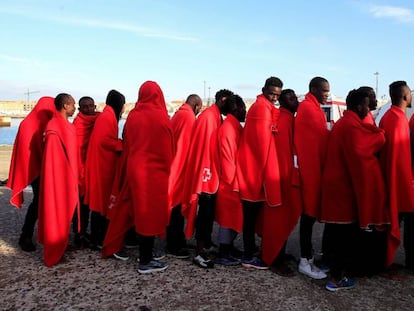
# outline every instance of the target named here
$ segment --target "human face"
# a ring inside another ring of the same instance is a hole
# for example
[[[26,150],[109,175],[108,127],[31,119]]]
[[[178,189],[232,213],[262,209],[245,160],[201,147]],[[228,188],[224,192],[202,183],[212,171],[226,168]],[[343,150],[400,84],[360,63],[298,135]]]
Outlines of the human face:
[[[268,100],[274,104],[277,102],[281,94],[282,90],[282,88],[274,86],[269,86],[263,90],[263,94]]]
[[[311,93],[315,96],[320,104],[326,104],[327,100],[329,96],[330,90],[330,86],[328,82],[323,82],[318,86],[320,87],[315,87],[311,89]]]
[[[287,109],[294,114],[297,110],[299,103],[298,99],[295,93],[289,93],[284,97],[283,104],[281,102],[281,106]]]
[[[408,91],[407,100],[407,107],[410,108],[412,107],[412,92],[410,88],[408,87],[407,86]]]
[[[194,107],[194,112],[196,116],[201,110],[202,108],[202,103],[201,99],[199,100],[197,100],[196,105]]]
[[[87,115],[95,115],[96,113],[96,106],[93,101],[89,100],[83,100],[80,104],[79,111],[84,114]]]
[[[66,112],[67,117],[73,116],[74,113],[76,109],[75,106],[75,102],[73,98],[74,97],[70,97],[67,101],[68,102],[64,103],[63,107]]]

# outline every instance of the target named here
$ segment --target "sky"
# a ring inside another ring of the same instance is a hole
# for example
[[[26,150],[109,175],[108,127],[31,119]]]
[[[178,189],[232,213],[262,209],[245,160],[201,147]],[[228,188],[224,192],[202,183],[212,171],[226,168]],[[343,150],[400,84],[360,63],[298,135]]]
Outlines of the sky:
[[[182,100],[194,92],[204,99],[212,98],[219,89],[229,89],[245,98],[254,98],[260,93],[266,79],[271,76],[277,76],[284,82],[284,88],[294,89],[298,95],[307,93],[310,79],[316,76],[325,77],[330,83],[331,94],[345,98],[350,89],[365,85],[375,88],[378,80],[378,97],[387,96],[389,84],[396,80],[405,80],[414,88],[413,36],[414,32],[414,1],[384,0],[361,1],[349,0],[280,1],[218,0],[201,1],[169,0],[34,0],[1,0],[0,8],[0,100],[36,100],[42,96],[54,96],[61,92],[70,93],[77,100],[86,94],[99,102],[105,101],[108,91],[115,89],[124,94],[128,103],[136,102],[140,85],[147,80],[157,81],[164,93],[166,101]]]

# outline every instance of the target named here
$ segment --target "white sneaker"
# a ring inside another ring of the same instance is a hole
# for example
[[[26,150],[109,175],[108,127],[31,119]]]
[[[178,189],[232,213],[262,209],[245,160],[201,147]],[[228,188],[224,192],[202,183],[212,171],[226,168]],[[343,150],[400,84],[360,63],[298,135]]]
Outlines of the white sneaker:
[[[300,258],[300,262],[298,267],[298,271],[301,273],[306,275],[314,279],[323,279],[327,277],[326,273],[325,273],[315,266],[313,262],[313,258],[311,259],[304,258]]]

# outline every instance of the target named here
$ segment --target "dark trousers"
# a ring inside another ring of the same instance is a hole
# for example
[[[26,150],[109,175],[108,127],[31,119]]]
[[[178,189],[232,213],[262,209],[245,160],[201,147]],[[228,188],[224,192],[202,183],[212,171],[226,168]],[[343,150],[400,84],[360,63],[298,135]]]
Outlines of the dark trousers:
[[[212,236],[213,226],[215,214],[216,194],[211,194],[201,193],[199,196],[199,207],[196,219],[195,228],[196,231],[195,236],[197,243],[202,243],[206,246],[212,245]]]
[[[33,192],[33,198],[31,203],[28,207],[27,214],[26,212],[24,223],[22,229],[21,238],[29,238],[31,239],[33,237],[34,229],[36,222],[38,218],[38,213],[39,195],[40,183],[40,179],[38,176],[31,184],[31,185]]]
[[[107,218],[99,213],[92,210],[91,215],[91,239],[92,243],[94,243],[98,245],[102,245],[105,237],[109,222]]]
[[[175,252],[181,249],[186,247],[186,241],[184,233],[184,218],[181,212],[181,204],[174,207],[171,212],[170,221],[167,227],[166,240],[167,245],[166,246],[169,251]]]
[[[72,229],[75,234],[79,233],[80,235],[84,236],[87,232],[88,227],[89,225],[89,221],[90,213],[89,206],[83,203],[84,196],[80,196],[79,198],[80,206],[80,229],[78,232],[78,214],[76,209],[72,220]]]
[[[252,258],[257,249],[256,246],[255,239],[256,225],[259,212],[263,205],[263,202],[254,202],[242,200],[243,214],[243,229],[244,259],[249,260]]]
[[[139,254],[140,264],[146,265],[147,264],[153,259],[153,254],[154,240],[155,240],[154,236],[146,236],[140,235],[139,238]]]
[[[277,266],[283,264],[285,260],[286,256],[286,247],[287,241],[286,241],[280,251],[278,255],[274,260],[272,264],[272,265]]]
[[[414,213],[402,213],[401,212],[400,217],[404,222],[403,242],[405,253],[405,264],[408,269],[414,269]]]
[[[332,239],[334,242],[331,249],[332,259],[330,270],[332,276],[335,280],[339,280],[345,276],[352,274],[352,270],[355,265],[355,255],[356,251],[355,246],[355,242],[358,237],[359,230],[359,226],[354,223],[352,224],[331,224],[330,232]]]
[[[357,248],[356,255],[355,265],[353,268],[353,274],[356,276],[372,276],[384,270],[385,266],[386,259],[387,241],[387,230],[379,231],[374,228],[372,230],[368,231],[361,229],[358,230],[358,236],[355,242]]]
[[[302,214],[300,221],[299,236],[300,234],[300,245],[301,257],[304,258],[310,259],[313,257],[312,238],[313,226],[316,220],[315,218],[307,215],[306,214]]]

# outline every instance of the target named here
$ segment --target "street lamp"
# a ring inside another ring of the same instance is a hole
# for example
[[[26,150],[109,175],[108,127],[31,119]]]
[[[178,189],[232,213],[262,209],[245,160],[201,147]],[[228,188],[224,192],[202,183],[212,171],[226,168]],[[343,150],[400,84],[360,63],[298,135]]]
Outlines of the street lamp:
[[[377,70],[374,74],[376,77],[376,86],[375,91],[377,97],[378,95],[378,77],[379,73]]]

